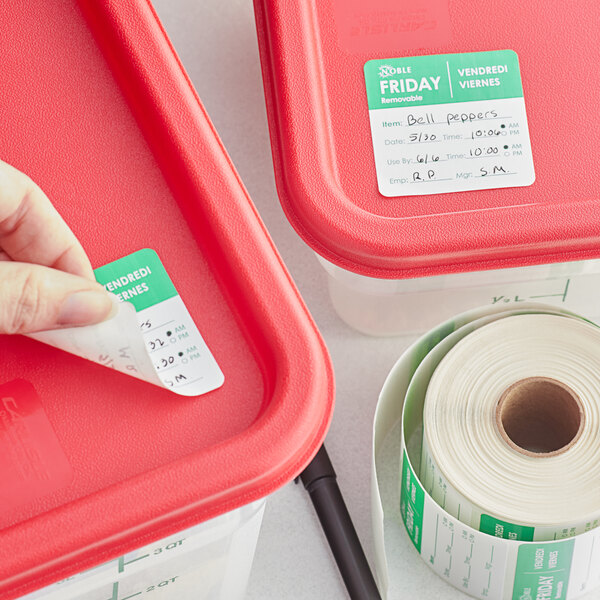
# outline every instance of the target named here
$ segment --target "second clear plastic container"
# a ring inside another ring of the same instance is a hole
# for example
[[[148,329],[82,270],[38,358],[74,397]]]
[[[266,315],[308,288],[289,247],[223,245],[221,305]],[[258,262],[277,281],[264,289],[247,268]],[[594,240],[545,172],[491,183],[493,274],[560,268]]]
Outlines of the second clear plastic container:
[[[151,598],[158,600],[240,600],[244,598],[265,506],[265,498],[135,550],[118,558],[82,572],[23,597],[22,600],[121,600]]]
[[[598,272],[600,211],[597,148],[590,140],[598,138],[597,105],[587,90],[598,87],[600,51],[595,27],[600,21],[600,4],[589,1],[570,6],[559,0],[547,0],[544,12],[532,3],[509,0],[478,4],[477,12],[467,0],[398,3],[394,0],[346,0],[286,2],[255,0],[257,31],[278,196],[292,227],[319,256],[330,278],[329,285],[334,306],[344,320],[366,334],[385,335],[422,331],[456,313],[481,304],[518,302],[526,298],[555,303],[585,314],[594,312]],[[493,186],[480,180],[489,173],[480,140],[486,139],[486,154],[500,156],[498,140],[526,136],[512,147],[518,159],[511,174],[493,157],[491,169],[520,177],[511,181],[496,176]],[[436,92],[414,94],[403,84],[434,76]],[[437,164],[427,177],[437,182],[434,187],[421,186],[421,166]],[[498,72],[498,65],[507,77],[483,82],[476,78],[483,72]],[[550,93],[557,81],[568,82],[569,94]],[[464,130],[452,126],[456,112],[464,115]],[[497,112],[497,118],[483,115],[480,102]],[[460,90],[480,90],[474,96],[454,94],[459,84]],[[488,120],[499,128],[484,129]],[[572,97],[578,97],[576,116]]]
[[[329,293],[335,310],[346,323],[367,335],[388,336],[421,332],[456,314],[477,306],[488,304],[506,304],[533,301],[559,305],[592,319],[600,315],[600,306],[597,300],[597,291],[600,287],[600,260],[579,261],[484,271],[460,273],[413,279],[381,279],[362,276],[335,265],[316,255],[328,276]]]

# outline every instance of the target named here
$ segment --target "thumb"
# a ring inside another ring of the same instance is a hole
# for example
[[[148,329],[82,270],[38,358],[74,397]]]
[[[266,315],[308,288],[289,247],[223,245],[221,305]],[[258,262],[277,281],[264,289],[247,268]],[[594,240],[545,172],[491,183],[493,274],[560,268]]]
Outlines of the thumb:
[[[82,277],[35,264],[6,261],[0,261],[0,334],[18,334],[31,333],[43,330],[86,325],[100,322],[110,315],[112,308],[111,298],[101,285]]]

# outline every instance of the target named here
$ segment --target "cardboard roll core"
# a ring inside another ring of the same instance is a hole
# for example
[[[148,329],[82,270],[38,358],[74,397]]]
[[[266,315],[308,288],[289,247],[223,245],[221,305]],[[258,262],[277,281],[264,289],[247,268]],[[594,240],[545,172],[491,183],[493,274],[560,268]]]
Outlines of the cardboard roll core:
[[[530,377],[516,382],[509,387],[499,399],[496,411],[496,423],[501,436],[513,449],[528,456],[545,457],[562,454],[575,444],[583,429],[585,417],[581,403],[576,393],[566,385],[554,379],[543,377]]]

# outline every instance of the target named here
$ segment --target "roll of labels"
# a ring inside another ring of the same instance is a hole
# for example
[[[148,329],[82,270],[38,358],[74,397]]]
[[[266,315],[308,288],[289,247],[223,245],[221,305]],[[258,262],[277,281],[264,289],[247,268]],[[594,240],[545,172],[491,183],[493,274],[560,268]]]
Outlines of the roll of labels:
[[[376,411],[374,429],[373,510],[377,574],[384,596],[394,573],[403,567],[392,563],[387,528],[390,522],[402,520],[414,547],[436,573],[464,592],[480,599],[515,600],[560,600],[580,597],[600,584],[600,327],[572,313],[538,304],[522,304],[512,309],[483,308],[464,313],[423,336],[404,353],[386,380]],[[401,441],[393,472],[400,491],[392,506],[381,499],[386,477],[390,479],[389,454],[382,458],[386,437],[399,428]]]

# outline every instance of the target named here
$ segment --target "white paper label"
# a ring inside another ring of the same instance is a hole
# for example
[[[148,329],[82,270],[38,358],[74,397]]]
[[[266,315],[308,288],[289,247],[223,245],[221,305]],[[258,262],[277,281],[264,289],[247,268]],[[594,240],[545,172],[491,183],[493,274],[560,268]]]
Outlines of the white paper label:
[[[144,249],[95,270],[96,277],[115,298],[118,310],[113,318],[93,326],[47,331],[29,335],[31,337],[60,349],[156,385],[164,387],[180,395],[195,396],[214,390],[223,384],[224,376],[197,328],[156,253],[149,249]]]
[[[532,185],[535,176],[525,106],[517,56],[513,51],[501,51],[417,57],[369,61],[365,66],[371,128],[379,191],[386,197],[420,195]]]

